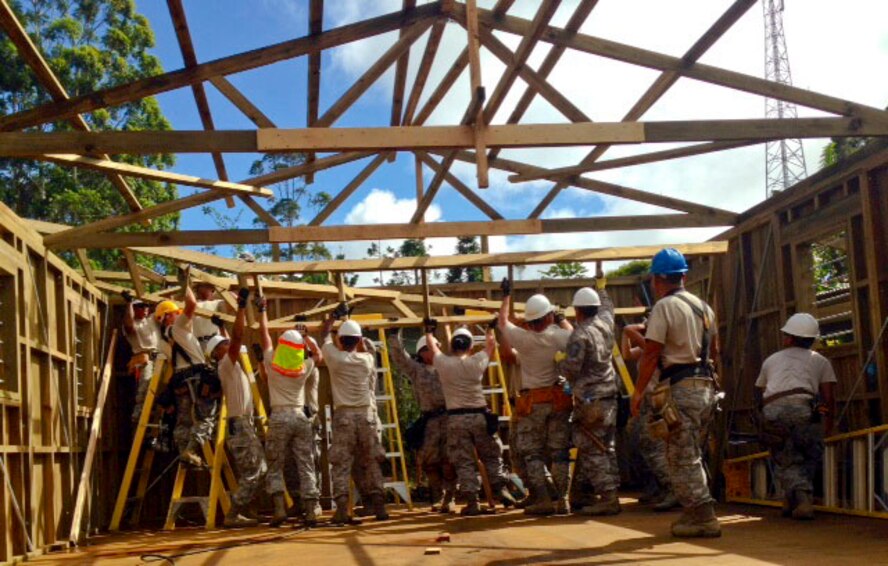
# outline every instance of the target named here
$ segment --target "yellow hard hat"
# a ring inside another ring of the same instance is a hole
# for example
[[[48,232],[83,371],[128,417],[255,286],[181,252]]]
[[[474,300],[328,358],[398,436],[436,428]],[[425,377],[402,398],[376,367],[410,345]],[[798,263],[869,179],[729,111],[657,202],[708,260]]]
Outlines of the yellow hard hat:
[[[160,323],[165,316],[170,313],[178,314],[182,311],[175,302],[166,300],[160,303],[155,310],[154,315],[156,322]]]

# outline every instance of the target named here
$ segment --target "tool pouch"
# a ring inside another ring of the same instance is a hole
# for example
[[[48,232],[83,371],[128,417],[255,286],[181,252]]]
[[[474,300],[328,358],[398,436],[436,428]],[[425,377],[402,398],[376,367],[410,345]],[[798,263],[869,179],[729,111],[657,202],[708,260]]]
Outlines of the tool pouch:
[[[533,406],[533,398],[529,395],[524,394],[516,398],[514,411],[517,418],[521,418],[529,416],[531,414]]]
[[[650,400],[653,416],[649,424],[651,434],[660,438],[666,438],[670,432],[679,427],[681,423],[681,418],[677,407],[671,395],[671,384],[667,381],[658,385],[650,394]]]
[[[136,354],[132,356],[127,365],[128,374],[136,376],[138,379],[139,375],[139,368],[143,367],[149,362],[150,358],[149,354],[146,352],[141,352],[143,353]]]

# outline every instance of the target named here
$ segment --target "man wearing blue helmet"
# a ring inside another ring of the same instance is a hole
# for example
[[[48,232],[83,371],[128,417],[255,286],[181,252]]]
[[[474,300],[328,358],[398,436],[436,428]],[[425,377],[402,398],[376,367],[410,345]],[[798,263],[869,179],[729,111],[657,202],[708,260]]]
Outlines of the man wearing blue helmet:
[[[670,479],[676,497],[684,509],[682,516],[672,526],[672,535],[680,537],[718,537],[721,533],[720,524],[714,512],[714,502],[708,486],[702,458],[702,445],[712,419],[716,404],[715,374],[711,358],[717,354],[716,326],[714,312],[704,301],[684,289],[684,282],[688,267],[684,255],[672,248],[666,248],[655,254],[651,264],[652,286],[657,300],[649,318],[645,339],[645,349],[639,365],[639,376],[632,402],[633,414],[637,415],[644,392],[655,371],[660,368],[660,383],[651,396],[651,405],[658,419],[651,424],[658,425],[667,442],[667,461]]]

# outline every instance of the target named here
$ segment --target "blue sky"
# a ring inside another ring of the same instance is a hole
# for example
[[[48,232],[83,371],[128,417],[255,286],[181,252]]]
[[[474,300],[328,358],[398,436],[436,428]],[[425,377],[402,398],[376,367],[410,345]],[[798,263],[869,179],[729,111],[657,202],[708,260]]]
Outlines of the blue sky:
[[[888,105],[888,73],[873,71],[888,68],[888,4],[866,0],[845,0],[840,11],[828,0],[786,0],[785,25],[795,85],[879,107]],[[589,175],[598,179],[741,211],[764,197],[764,147],[758,146],[716,154]],[[307,2],[291,0],[218,0],[186,2],[186,11],[198,59],[202,62],[304,35],[307,30]],[[732,3],[728,0],[601,0],[581,31],[679,56]],[[550,77],[550,81],[596,121],[617,121],[656,77],[656,72],[568,51]],[[326,223],[406,222],[412,212],[415,193],[413,156],[401,152],[394,163],[383,165]],[[305,127],[307,57],[227,77],[280,127]],[[650,120],[749,118],[763,117],[763,99],[684,79],[643,117]],[[626,244],[698,241],[718,233],[720,229],[696,229],[492,238],[492,251],[594,247]],[[756,4],[701,61],[757,76],[763,75],[762,6]],[[394,41],[395,33],[323,54],[320,114]],[[663,210],[576,189],[564,190],[545,214],[551,217],[654,213]],[[552,184],[548,183],[510,184],[505,174],[493,173],[491,187],[483,194],[506,218],[524,218]],[[340,126],[384,126],[389,120],[394,69],[385,74],[335,125]],[[164,1],[137,0],[138,9],[150,18],[158,42],[155,51],[167,71],[182,67],[182,59]],[[324,29],[395,10],[402,0],[327,0]],[[483,215],[445,184],[427,217],[428,221],[485,220]],[[190,88],[159,95],[163,111],[177,129],[201,129]],[[550,167],[577,163],[589,148],[506,151],[505,156]],[[449,23],[424,99],[465,44],[465,30]],[[209,84],[207,90],[217,129],[253,129],[253,125]],[[468,78],[465,72],[429,123],[457,124],[469,97]],[[335,195],[370,159],[318,173],[314,186]],[[181,155],[174,170],[211,178],[216,176],[210,155]],[[526,122],[565,122],[564,118],[545,102],[537,99],[527,114]],[[250,163],[258,156],[229,154],[225,158],[231,180],[247,179]],[[504,67],[488,53],[482,55],[482,79],[491,91]],[[183,227],[191,229],[214,227],[198,209],[183,213]],[[805,141],[809,173],[815,171],[824,140]],[[520,80],[493,121],[503,123],[523,90]],[[610,149],[607,158],[661,149],[669,146],[626,146]],[[412,46],[408,91],[426,40],[425,34]],[[532,19],[537,2],[518,0],[510,13]],[[559,26],[566,21],[577,2],[565,0],[552,22]],[[330,245],[352,257],[361,256],[366,243]],[[453,171],[474,188],[474,168],[460,163]],[[453,240],[433,240],[433,255],[451,253]],[[536,48],[529,63],[536,68],[549,48]],[[241,214],[241,226],[250,228],[254,215],[248,210]],[[520,39],[503,33],[499,38],[514,49]],[[801,116],[818,116],[818,111],[798,109]],[[490,0],[478,2],[484,8],[493,4]],[[426,168],[425,183],[433,175]]]

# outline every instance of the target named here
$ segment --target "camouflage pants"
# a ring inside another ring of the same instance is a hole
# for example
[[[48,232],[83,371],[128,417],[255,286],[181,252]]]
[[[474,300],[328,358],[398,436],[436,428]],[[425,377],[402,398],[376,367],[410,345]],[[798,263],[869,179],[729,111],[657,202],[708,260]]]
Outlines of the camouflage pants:
[[[476,498],[481,486],[476,465],[476,452],[487,473],[492,489],[498,491],[507,484],[508,480],[504,473],[502,457],[502,445],[498,437],[488,435],[485,414],[470,414],[454,415],[448,415],[447,436],[448,457],[456,470],[460,492]]]
[[[251,418],[246,417],[228,419],[229,430],[226,439],[228,449],[236,465],[238,489],[231,495],[232,502],[236,508],[242,508],[250,503],[258,490],[261,482],[267,471],[265,456],[254,425]]]
[[[333,498],[347,497],[349,493],[349,480],[354,464],[359,463],[363,468],[363,478],[355,478],[355,483],[367,491],[362,495],[371,496],[383,493],[383,479],[379,464],[380,456],[384,457],[384,452],[380,444],[376,420],[368,412],[366,408],[350,408],[340,407],[334,411],[332,428],[333,436],[329,457],[332,470]]]
[[[140,418],[145,398],[151,381],[153,376],[155,366],[154,361],[149,359],[146,364],[136,367],[137,389],[135,399],[135,404],[132,415],[132,422],[137,424]]]
[[[515,428],[518,437],[510,441],[510,446],[516,446],[519,453],[523,458],[529,485],[540,493],[546,493],[547,477],[550,472],[560,496],[566,496],[569,482],[570,449],[570,411],[554,412],[552,403],[540,403],[533,405],[531,413],[518,419]],[[546,462],[550,462],[551,469],[547,471]]]
[[[428,479],[433,495],[437,498],[442,490],[448,490],[452,492],[456,486],[456,473],[448,458],[447,447],[447,427],[448,419],[447,415],[439,415],[429,419],[426,423],[422,446],[419,451],[418,456],[419,465]]]
[[[667,450],[665,440],[652,436],[647,425],[653,412],[648,399],[646,395],[642,401],[639,414],[635,421],[638,431],[638,449],[646,465],[657,481],[661,489],[668,489],[670,485],[668,467],[666,454]]]
[[[198,454],[202,454],[202,447],[205,442],[211,442],[213,438],[213,433],[218,414],[218,404],[216,400],[199,397],[195,403],[189,394],[176,396],[177,420],[173,433],[175,442],[180,453],[188,449]]]
[[[620,481],[615,445],[617,410],[617,403],[614,398],[583,402],[576,399],[572,416],[573,438],[577,451],[574,481],[591,486],[596,495],[616,491]]]
[[[775,467],[775,475],[779,486],[786,495],[794,491],[813,491],[813,478],[822,460],[824,428],[818,423],[811,423],[812,410],[808,403],[785,402],[781,400],[765,406],[763,410],[765,430],[776,437],[780,437],[783,441],[769,446]]]
[[[286,488],[284,477],[285,463],[289,454],[295,459],[298,484],[290,487],[295,491],[298,485],[298,491],[304,499],[317,499],[319,495],[313,455],[314,434],[311,423],[300,407],[278,407],[273,410],[269,423],[266,451],[269,467],[266,483],[266,491],[271,495],[283,493]]]
[[[509,460],[511,472],[518,476],[523,482],[527,483],[527,473],[523,456],[518,449],[519,443],[517,429],[517,417],[514,410],[509,422]]]
[[[293,451],[291,450],[285,452],[283,471],[284,482],[289,493],[296,499],[297,494],[301,496],[301,486],[300,467]],[[312,442],[311,442],[313,466],[311,469],[315,479],[315,484],[319,490],[321,485],[320,468],[320,460],[321,456],[319,444],[321,438],[320,433],[320,429],[316,422],[312,420]]]
[[[679,426],[669,434],[667,441],[667,456],[670,484],[677,499],[686,508],[693,508],[713,501],[708,485],[703,463],[702,448],[703,442],[708,433],[716,402],[713,385],[710,380],[688,378],[671,387],[671,394],[679,413],[681,422]]]

